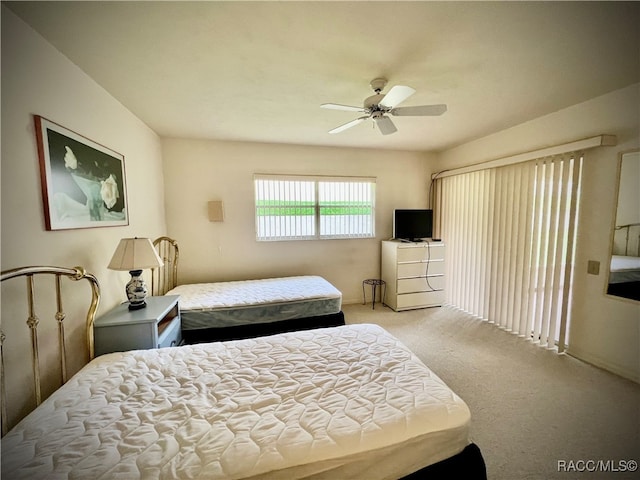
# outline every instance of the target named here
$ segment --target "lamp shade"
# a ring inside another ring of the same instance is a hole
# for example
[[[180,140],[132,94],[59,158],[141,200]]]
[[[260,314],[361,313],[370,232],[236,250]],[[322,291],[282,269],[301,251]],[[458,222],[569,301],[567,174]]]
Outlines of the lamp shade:
[[[164,266],[162,261],[149,238],[136,238],[123,238],[118,245],[112,258],[108,266],[109,269],[126,271],[139,270]]]

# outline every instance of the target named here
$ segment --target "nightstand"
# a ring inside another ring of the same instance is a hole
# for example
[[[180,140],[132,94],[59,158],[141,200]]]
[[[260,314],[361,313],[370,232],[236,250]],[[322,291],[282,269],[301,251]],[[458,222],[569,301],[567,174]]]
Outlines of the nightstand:
[[[146,299],[147,307],[137,310],[128,310],[128,301],[117,306],[95,321],[94,328],[95,356],[111,352],[168,347],[180,345],[181,341],[181,321],[178,301],[179,295],[168,295],[166,296],[151,296]]]

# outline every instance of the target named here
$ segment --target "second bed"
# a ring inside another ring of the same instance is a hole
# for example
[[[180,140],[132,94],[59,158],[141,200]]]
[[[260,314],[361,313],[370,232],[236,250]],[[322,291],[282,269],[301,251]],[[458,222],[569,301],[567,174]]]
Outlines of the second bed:
[[[177,265],[179,254],[177,243],[172,238],[162,237],[153,242],[166,265],[154,272],[154,294],[179,295],[183,335],[186,343],[196,343],[212,341],[246,338],[298,330],[345,325],[344,316],[342,310],[342,293],[324,278],[314,275],[296,276],[250,280],[187,284],[177,285]]]

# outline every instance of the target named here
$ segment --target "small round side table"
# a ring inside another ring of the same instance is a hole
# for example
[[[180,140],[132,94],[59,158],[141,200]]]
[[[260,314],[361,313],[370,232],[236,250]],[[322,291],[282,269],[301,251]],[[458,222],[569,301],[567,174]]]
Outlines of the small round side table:
[[[365,285],[370,285],[372,290],[372,309],[375,309],[376,290],[378,286],[383,286],[383,292],[381,298],[381,303],[385,304],[384,302],[386,295],[386,281],[379,279],[365,279],[363,282],[363,305],[366,304],[366,300]]]

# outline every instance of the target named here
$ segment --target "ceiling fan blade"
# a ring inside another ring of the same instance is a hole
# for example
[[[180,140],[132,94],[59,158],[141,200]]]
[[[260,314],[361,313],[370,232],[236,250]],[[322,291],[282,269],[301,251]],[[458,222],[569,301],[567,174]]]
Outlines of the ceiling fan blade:
[[[365,112],[365,108],[345,105],[326,103],[321,105],[321,108],[338,110],[345,111],[361,112]]]
[[[406,107],[394,108],[387,112],[395,116],[436,116],[441,115],[447,111],[447,106],[444,104],[438,104],[436,105],[429,105]]]
[[[389,91],[380,102],[379,105],[389,108],[393,108],[403,102],[415,93],[414,89],[407,86],[397,85],[392,87]]]
[[[383,116],[374,117],[375,122],[383,135],[391,134],[397,131],[397,129],[389,117]]]
[[[370,117],[367,116],[363,116],[335,128],[329,131],[330,134],[333,134],[341,132],[358,124]]]

